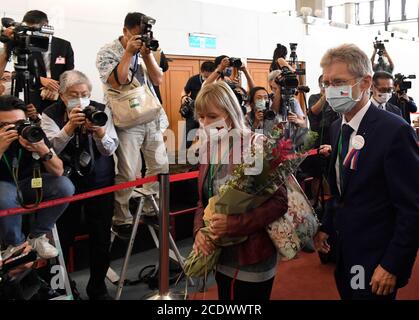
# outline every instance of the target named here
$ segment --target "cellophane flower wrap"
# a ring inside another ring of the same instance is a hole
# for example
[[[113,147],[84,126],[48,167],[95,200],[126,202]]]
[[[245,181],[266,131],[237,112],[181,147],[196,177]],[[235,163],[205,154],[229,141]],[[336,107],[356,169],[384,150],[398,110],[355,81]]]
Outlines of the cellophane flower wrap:
[[[243,163],[235,166],[230,178],[224,185],[220,187],[218,195],[210,198],[207,206],[204,211],[204,221],[205,227],[200,230],[205,234],[212,236],[209,226],[211,217],[214,212],[227,215],[234,214],[241,214],[259,206],[270,199],[282,184],[286,187],[288,195],[288,210],[286,214],[269,225],[266,229],[282,259],[287,260],[294,258],[303,247],[313,247],[312,241],[318,227],[318,222],[313,209],[294,176],[295,172],[301,163],[307,156],[307,152],[315,142],[317,134],[311,131],[305,130],[292,140],[286,137],[286,130],[283,123],[275,126],[269,134],[258,139],[245,151]],[[204,256],[200,251],[197,255],[193,249],[185,262],[185,274],[190,277],[203,277],[215,269],[222,247],[242,243],[247,237],[234,238],[224,237],[213,242],[216,249],[208,256]],[[255,161],[261,161],[262,165],[256,174],[251,173],[256,169]],[[248,156],[251,161],[244,159]]]

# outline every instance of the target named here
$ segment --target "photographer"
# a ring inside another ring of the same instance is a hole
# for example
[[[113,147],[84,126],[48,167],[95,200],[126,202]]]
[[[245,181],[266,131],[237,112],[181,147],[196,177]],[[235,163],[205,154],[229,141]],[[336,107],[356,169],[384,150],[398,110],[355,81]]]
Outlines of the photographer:
[[[190,78],[187,82],[182,92],[181,101],[181,108],[186,107],[187,109],[187,114],[181,110],[182,116],[187,115],[185,118],[186,120],[185,134],[186,148],[188,148],[192,145],[193,137],[188,138],[189,132],[192,130],[199,128],[199,124],[194,118],[193,111],[193,102],[198,94],[203,84],[206,80],[215,70],[215,66],[213,62],[210,61],[206,61],[202,63],[200,70],[200,74],[195,75]]]
[[[149,25],[150,18],[141,13],[135,12],[127,15],[124,22],[123,35],[111,43],[106,45],[98,52],[96,64],[102,81],[107,89],[120,89],[129,84],[135,77],[140,85],[146,88],[147,92],[151,91],[153,102],[159,103],[153,89],[153,85],[159,85],[162,80],[163,74],[147,43],[141,40],[143,33]],[[120,144],[117,150],[118,166],[117,183],[132,181],[138,178],[137,173],[141,171],[141,162],[140,149],[143,153],[147,169],[146,176],[168,172],[168,160],[158,117],[151,121],[128,128],[116,128]],[[129,238],[132,230],[133,217],[130,212],[128,203],[133,189],[127,189],[115,192],[115,214],[113,218],[113,229],[122,238]],[[158,195],[158,183],[150,183],[142,187]]]
[[[411,120],[410,113],[414,113],[417,112],[417,107],[412,97],[407,96],[407,90],[404,86],[404,80],[401,74],[398,78],[396,74],[395,85],[395,90],[392,96],[388,102],[396,106],[401,110],[403,118],[411,125]]]
[[[62,73],[60,79],[60,100],[43,111],[42,126],[57,153],[64,162],[66,173],[75,185],[77,194],[114,185],[115,170],[112,156],[118,146],[118,140],[109,109],[102,104],[89,100],[92,88],[90,80],[81,72],[74,70]],[[83,206],[89,235],[90,267],[90,279],[86,289],[90,299],[104,299],[107,295],[106,285],[104,281],[109,264],[110,231],[112,218],[114,197],[112,193],[76,202],[71,204],[58,223],[63,249],[66,254],[68,247],[72,245],[80,222],[80,216]],[[87,108],[93,108],[93,113],[86,112]]]
[[[296,127],[305,128],[307,127],[305,116],[298,101],[296,100],[294,96],[290,99],[293,103],[293,110],[285,110],[286,106],[283,100],[283,96],[281,88],[277,83],[277,79],[281,79],[282,75],[282,70],[276,70],[269,73],[268,80],[273,96],[271,109],[275,114],[275,118],[269,122],[267,130],[271,127],[276,123],[284,121],[295,124]],[[281,62],[284,66],[288,64],[282,58]]]
[[[214,82],[218,80],[222,80],[228,83],[233,88],[237,86],[241,87],[240,71],[242,71],[246,78],[248,86],[250,90],[256,86],[254,81],[246,65],[242,63],[241,59],[235,58],[231,58],[225,55],[217,56],[214,61],[215,67],[215,71],[204,81],[203,86]],[[238,76],[234,77],[236,73]]]
[[[392,74],[394,69],[394,65],[392,60],[389,55],[382,41],[378,41],[374,42],[374,50],[373,54],[371,58],[371,62],[373,67],[373,71],[375,72],[380,71],[384,71],[389,73]],[[377,54],[379,55],[378,61],[379,62],[375,63],[375,59]],[[386,58],[387,62],[384,60],[383,56]]]
[[[70,196],[74,194],[74,186],[68,178],[61,176],[64,170],[62,161],[50,150],[48,140],[43,137],[43,132],[38,128],[22,121],[26,120],[25,112],[26,108],[24,102],[13,96],[1,96],[0,102],[0,210],[7,209],[54,199]],[[26,240],[22,230],[22,215],[16,215],[0,218],[0,238],[8,248],[0,254],[4,260],[13,255],[19,246],[27,240],[41,258],[48,259],[58,256],[58,250],[50,244],[46,234],[50,232],[58,219],[69,204],[63,204],[52,207],[38,210],[36,216],[32,215],[33,220],[30,227],[30,232]]]
[[[255,87],[249,92],[248,103],[250,105],[251,111],[247,113],[246,118],[247,123],[253,132],[258,129],[263,129],[263,123],[265,116],[269,111],[270,103],[269,95],[266,89],[262,87]]]

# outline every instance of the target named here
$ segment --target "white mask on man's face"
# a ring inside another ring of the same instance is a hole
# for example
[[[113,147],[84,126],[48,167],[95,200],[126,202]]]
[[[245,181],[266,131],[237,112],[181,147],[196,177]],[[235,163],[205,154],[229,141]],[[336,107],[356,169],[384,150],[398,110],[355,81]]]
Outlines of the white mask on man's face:
[[[377,102],[381,104],[385,104],[389,101],[392,96],[392,93],[377,93],[374,97]]]

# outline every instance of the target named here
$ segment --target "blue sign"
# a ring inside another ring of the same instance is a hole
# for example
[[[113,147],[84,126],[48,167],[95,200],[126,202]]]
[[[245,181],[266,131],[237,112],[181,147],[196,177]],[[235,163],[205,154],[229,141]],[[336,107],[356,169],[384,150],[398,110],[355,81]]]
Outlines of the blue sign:
[[[193,35],[189,35],[189,46],[192,48],[211,49],[216,49],[216,39],[215,37],[201,36]]]

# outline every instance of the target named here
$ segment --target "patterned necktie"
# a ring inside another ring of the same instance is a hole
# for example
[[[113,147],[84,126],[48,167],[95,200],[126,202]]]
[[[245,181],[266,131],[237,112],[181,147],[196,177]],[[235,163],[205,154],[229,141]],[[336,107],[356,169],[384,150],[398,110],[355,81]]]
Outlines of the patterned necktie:
[[[350,139],[351,135],[354,130],[352,127],[345,123],[342,127],[341,137],[342,141],[342,146],[340,156],[340,168],[339,166],[340,174],[340,180],[341,194],[343,191],[343,186],[345,186],[346,178],[346,171],[343,165],[344,160],[348,152]]]

